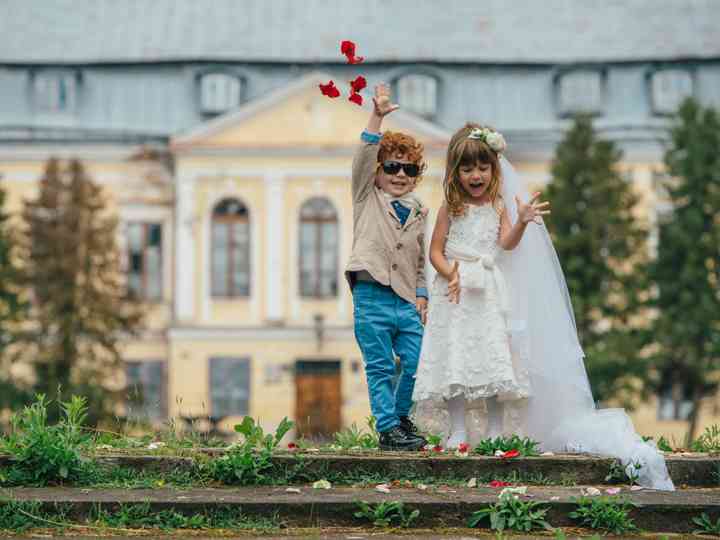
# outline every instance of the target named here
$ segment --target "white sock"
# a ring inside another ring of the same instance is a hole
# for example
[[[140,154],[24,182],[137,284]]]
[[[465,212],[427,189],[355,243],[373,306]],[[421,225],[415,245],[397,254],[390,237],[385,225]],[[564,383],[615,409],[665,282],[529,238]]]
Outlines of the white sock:
[[[498,401],[497,397],[494,396],[486,399],[486,403],[488,416],[487,434],[486,435],[487,438],[496,438],[502,435],[503,430],[504,410],[504,405]]]
[[[457,448],[460,443],[467,442],[467,434],[465,420],[465,397],[461,395],[453,398],[447,401],[447,406],[450,419],[450,435],[446,444],[446,448]]]

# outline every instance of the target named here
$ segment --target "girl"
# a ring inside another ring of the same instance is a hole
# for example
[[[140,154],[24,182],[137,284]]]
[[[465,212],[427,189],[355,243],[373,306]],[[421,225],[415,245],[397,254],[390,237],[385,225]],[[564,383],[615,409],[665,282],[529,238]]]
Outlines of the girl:
[[[674,490],[663,458],[652,442],[643,442],[623,409],[596,409],[583,361],[584,354],[579,343],[564,276],[541,216],[549,214],[549,204],[538,202],[539,192],[530,198],[510,163],[502,156],[506,146],[501,134],[470,122],[450,139],[444,183],[445,202],[438,215],[430,246],[430,260],[438,273],[431,289],[427,322],[413,399],[417,402],[414,416],[420,427],[449,434],[447,446],[451,448],[473,439],[498,435],[511,432],[538,440],[543,451],[602,454],[617,457],[640,485],[657,489]]]
[[[519,220],[512,226],[500,194],[501,175],[499,158],[504,142],[500,135],[476,124],[468,124],[452,137],[448,150],[444,185],[445,203],[439,211],[430,246],[430,260],[438,274],[431,292],[429,320],[424,341],[414,395],[418,410],[447,407],[449,415],[449,436],[446,447],[453,448],[469,440],[464,417],[467,409],[485,408],[487,412],[487,437],[497,437],[503,433],[504,403],[511,402],[514,407],[522,407],[529,391],[527,374],[511,351],[506,318],[508,303],[505,280],[496,262],[501,250],[512,250],[518,245],[528,224],[548,212],[548,203],[537,203],[538,192],[528,204],[518,204]]]

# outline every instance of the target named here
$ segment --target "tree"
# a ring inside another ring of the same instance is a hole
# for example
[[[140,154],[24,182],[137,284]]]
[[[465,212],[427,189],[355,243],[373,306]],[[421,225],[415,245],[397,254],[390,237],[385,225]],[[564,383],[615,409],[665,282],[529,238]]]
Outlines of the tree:
[[[715,109],[702,107],[694,100],[686,100],[680,108],[675,124],[670,131],[671,143],[664,157],[668,178],[664,185],[671,208],[660,220],[657,256],[651,266],[651,276],[656,287],[652,302],[657,314],[654,324],[653,341],[656,347],[654,361],[658,373],[671,375],[676,385],[691,389],[692,409],[689,419],[688,439],[692,440],[696,433],[701,402],[704,397],[717,390],[717,380],[712,381],[720,369],[720,120]]]
[[[23,392],[23,388],[10,376],[9,356],[6,351],[13,344],[18,327],[23,321],[27,314],[27,303],[23,298],[21,292],[21,271],[17,263],[17,244],[16,229],[10,225],[10,215],[5,212],[7,194],[5,189],[0,186],[0,368],[0,410],[7,407],[14,408],[27,401],[30,396]]]
[[[27,276],[26,283],[33,293],[32,311],[33,329],[24,335],[25,355],[34,367],[36,380],[33,391],[67,400],[73,393],[87,397],[91,424],[112,416],[122,390],[113,390],[108,383],[115,379],[123,367],[118,340],[125,334],[134,334],[140,327],[142,314],[139,304],[129,298],[121,271],[120,256],[116,241],[117,219],[109,215],[102,189],[87,176],[81,163],[75,160],[65,166],[56,160],[49,160],[36,200],[26,201],[23,215],[25,223],[24,262]]]
[[[629,397],[637,392],[635,380],[645,378],[646,366],[637,357],[641,335],[634,322],[641,308],[646,282],[641,268],[646,256],[646,230],[632,213],[639,199],[617,168],[623,153],[612,142],[598,139],[589,116],[576,116],[571,128],[557,147],[551,170],[552,178],[545,193],[553,208],[548,225],[565,274],[574,309],[578,333],[586,355],[586,365],[595,398],[602,401],[614,397],[624,397],[626,406],[633,406]]]

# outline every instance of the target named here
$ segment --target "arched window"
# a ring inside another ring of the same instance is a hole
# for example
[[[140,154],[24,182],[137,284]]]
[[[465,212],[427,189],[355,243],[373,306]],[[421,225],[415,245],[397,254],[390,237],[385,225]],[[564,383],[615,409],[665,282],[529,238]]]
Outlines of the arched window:
[[[213,297],[223,297],[227,298],[249,296],[250,292],[250,232],[249,213],[247,207],[237,199],[224,199],[217,204],[212,212],[211,231],[211,288]]]
[[[398,79],[395,85],[398,102],[403,108],[423,117],[432,118],[437,113],[437,89],[438,83],[436,78],[428,75],[418,74],[408,74]]]
[[[333,297],[337,295],[338,285],[338,256],[339,242],[337,214],[334,207],[330,201],[324,198],[313,198],[304,203],[300,211],[300,231],[299,254],[300,282],[300,294],[304,297]]]

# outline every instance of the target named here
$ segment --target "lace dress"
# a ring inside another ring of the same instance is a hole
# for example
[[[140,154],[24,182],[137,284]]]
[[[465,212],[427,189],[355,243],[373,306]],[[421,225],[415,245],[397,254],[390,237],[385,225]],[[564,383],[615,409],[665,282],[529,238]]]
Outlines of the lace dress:
[[[486,398],[494,396],[506,403],[505,431],[509,433],[521,430],[522,409],[530,392],[528,373],[523,367],[522,352],[511,349],[507,319],[507,293],[503,276],[496,262],[501,250],[497,242],[500,224],[499,212],[489,204],[480,206],[468,205],[465,214],[459,217],[452,217],[446,243],[445,254],[450,262],[458,260],[461,289],[459,304],[450,303],[447,298],[448,281],[438,273],[431,288],[428,315],[413,397],[416,404],[414,418],[423,428],[436,433],[445,433],[448,424],[445,400],[461,395],[465,396],[467,409],[477,417],[468,423],[470,441],[481,438],[482,433],[472,433],[472,427],[481,428]]]

